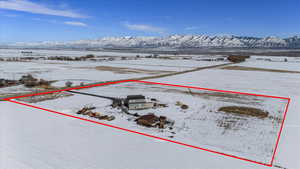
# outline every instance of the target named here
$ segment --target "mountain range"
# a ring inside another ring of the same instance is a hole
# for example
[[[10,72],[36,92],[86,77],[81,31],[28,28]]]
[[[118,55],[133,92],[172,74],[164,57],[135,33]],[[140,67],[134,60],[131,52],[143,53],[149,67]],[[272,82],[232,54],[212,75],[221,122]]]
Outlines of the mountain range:
[[[271,37],[265,37],[261,38],[257,37],[237,36],[218,36],[196,35],[170,35],[172,36],[158,37],[134,37],[130,36],[120,37],[107,37],[98,39],[90,40],[80,40],[64,42],[49,41],[39,42],[20,42],[0,45],[0,46],[11,47],[46,48],[283,48],[296,49],[300,48],[300,36],[295,36],[287,38]]]

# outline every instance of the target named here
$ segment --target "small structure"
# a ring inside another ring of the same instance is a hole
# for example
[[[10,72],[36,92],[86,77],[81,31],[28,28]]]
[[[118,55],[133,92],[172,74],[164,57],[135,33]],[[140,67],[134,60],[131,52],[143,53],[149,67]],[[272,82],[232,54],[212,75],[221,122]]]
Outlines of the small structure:
[[[159,123],[159,117],[156,116],[152,113],[149,114],[141,116],[135,120],[137,124],[148,127],[154,127],[158,124],[156,123]]]
[[[159,117],[152,113],[150,113],[146,115],[143,115],[139,117],[135,120],[138,125],[141,125],[147,127],[157,127],[161,129],[167,128],[166,127],[166,125],[172,126],[174,123],[168,120],[166,116],[159,116]]]
[[[130,110],[136,110],[152,108],[154,107],[154,103],[152,102],[147,102],[145,96],[141,95],[128,95],[124,101],[124,105]]]

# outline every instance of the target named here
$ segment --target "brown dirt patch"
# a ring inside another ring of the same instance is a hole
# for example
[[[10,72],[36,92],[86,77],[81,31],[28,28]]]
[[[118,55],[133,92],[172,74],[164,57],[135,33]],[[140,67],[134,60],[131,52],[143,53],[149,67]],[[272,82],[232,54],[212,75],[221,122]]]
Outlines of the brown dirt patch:
[[[53,93],[40,95],[32,96],[27,97],[19,98],[17,100],[26,102],[31,103],[35,103],[44,101],[57,99],[59,98],[73,96],[73,94],[66,93],[60,92],[56,93]]]
[[[231,70],[235,70],[250,71],[259,71],[272,72],[287,73],[300,73],[300,71],[292,71],[286,70],[272,69],[258,68],[252,67],[236,66],[227,66],[225,67],[220,68],[222,69]]]
[[[109,71],[120,74],[138,73],[147,74],[157,74],[168,73],[172,73],[176,71],[155,70],[140,69],[134,68],[119,67],[105,66],[97,66],[91,69],[94,69],[101,71]],[[89,67],[82,67],[80,68],[86,69],[90,69]]]
[[[268,115],[269,113],[260,109],[249,107],[232,106],[225,106],[227,107],[222,107],[217,110],[220,111],[233,114],[244,115],[256,117],[260,118],[264,118],[268,117]]]

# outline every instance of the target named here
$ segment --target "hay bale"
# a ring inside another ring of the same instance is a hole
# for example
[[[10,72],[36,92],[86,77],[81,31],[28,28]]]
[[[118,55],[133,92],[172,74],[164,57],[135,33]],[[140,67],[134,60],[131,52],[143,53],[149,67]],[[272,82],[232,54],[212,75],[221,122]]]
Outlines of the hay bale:
[[[106,115],[102,115],[104,116],[99,116],[98,119],[101,120],[105,120],[109,117]]]
[[[189,106],[185,104],[184,104],[180,106],[180,108],[185,110],[189,108]]]
[[[179,101],[178,100],[175,104],[176,106],[180,106],[181,109],[188,109],[189,107],[189,106]]]
[[[91,111],[88,113],[89,118],[90,117],[94,117],[92,118],[96,117],[96,113]]]
[[[98,118],[102,115],[98,112],[94,112],[95,114],[95,118]]]

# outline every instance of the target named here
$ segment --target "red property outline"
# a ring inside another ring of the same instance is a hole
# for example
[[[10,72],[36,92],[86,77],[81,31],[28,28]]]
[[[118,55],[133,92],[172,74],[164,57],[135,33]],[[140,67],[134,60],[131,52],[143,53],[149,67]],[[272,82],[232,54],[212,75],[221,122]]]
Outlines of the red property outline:
[[[268,95],[256,94],[252,93],[238,92],[236,91],[222,90],[205,88],[189,86],[169,84],[165,83],[154,82],[138,80],[120,80],[122,81],[118,81],[102,83],[86,86],[76,87],[58,90],[53,91],[43,92],[32,94],[23,95],[21,96],[11,97],[3,99],[4,100],[9,102],[14,103],[33,108],[61,115],[68,117],[74,118],[85,121],[117,129],[137,134],[166,141],[185,146],[198,149],[217,154],[238,159],[245,161],[270,167],[272,167],[277,150],[282,131],[289,105],[292,99],[285,97],[274,96]],[[126,82],[135,82],[149,84],[155,84],[167,86],[179,87],[196,89],[201,90],[206,90],[211,91],[222,92],[238,94],[248,95],[273,98],[287,100],[287,102],[284,113],[282,122],[278,134],[275,145],[274,151],[270,163],[264,163],[244,158],[239,157],[234,155],[227,154],[220,152],[199,147],[168,139],[156,136],[151,135],[144,133],[112,125],[99,122],[67,114],[48,109],[28,104],[20,102],[11,99],[14,99],[33,96],[53,93],[79,89],[88,88],[107,85],[114,84],[124,83]]]

